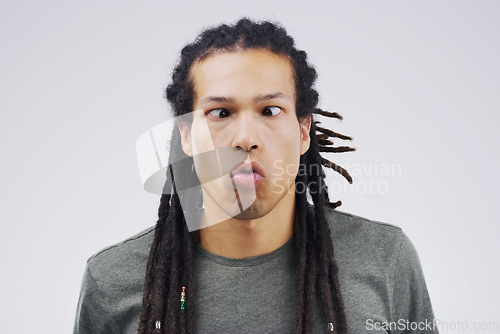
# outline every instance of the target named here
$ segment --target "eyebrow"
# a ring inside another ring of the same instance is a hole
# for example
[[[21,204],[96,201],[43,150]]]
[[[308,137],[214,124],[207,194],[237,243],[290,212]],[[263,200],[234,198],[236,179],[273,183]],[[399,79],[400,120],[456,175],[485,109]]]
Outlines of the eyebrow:
[[[272,99],[279,98],[283,98],[291,101],[292,99],[286,95],[280,92],[275,92],[275,93],[260,95],[257,96],[252,100],[256,103],[261,102]],[[202,105],[211,102],[219,102],[231,104],[234,104],[234,99],[230,98],[231,97],[219,96],[210,96],[203,98],[199,103]]]

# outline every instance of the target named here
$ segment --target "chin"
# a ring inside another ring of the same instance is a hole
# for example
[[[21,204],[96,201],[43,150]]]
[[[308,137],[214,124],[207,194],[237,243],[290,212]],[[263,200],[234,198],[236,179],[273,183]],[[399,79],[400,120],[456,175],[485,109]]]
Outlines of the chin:
[[[257,219],[262,217],[266,215],[271,211],[270,208],[266,208],[263,204],[256,201],[249,207],[242,212],[238,214],[233,217],[234,219],[243,220],[248,220]]]

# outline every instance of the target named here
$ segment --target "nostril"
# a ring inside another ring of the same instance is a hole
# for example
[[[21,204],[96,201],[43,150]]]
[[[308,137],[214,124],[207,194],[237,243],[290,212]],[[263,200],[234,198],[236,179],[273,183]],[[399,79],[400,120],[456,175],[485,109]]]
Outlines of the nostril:
[[[238,150],[242,150],[246,152],[250,151],[252,149],[257,149],[258,146],[257,145],[253,145],[249,148],[251,149],[246,149],[240,146],[236,146],[237,151]]]

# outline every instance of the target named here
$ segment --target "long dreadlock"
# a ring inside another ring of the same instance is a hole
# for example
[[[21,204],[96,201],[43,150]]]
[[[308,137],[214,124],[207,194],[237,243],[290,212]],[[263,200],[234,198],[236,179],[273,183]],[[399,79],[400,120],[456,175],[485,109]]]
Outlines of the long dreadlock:
[[[296,318],[296,333],[313,333],[313,308],[315,295],[318,290],[326,322],[335,324],[337,334],[347,333],[347,322],[338,277],[338,269],[324,207],[336,208],[341,205],[340,201],[330,203],[323,165],[339,173],[352,184],[352,179],[346,170],[321,156],[319,152],[347,152],[355,149],[345,146],[333,147],[333,138],[348,140],[352,138],[319,126],[313,114],[342,120],[339,114],[317,108],[318,94],[313,86],[317,77],[316,71],[307,61],[306,53],[295,48],[293,38],[279,25],[268,22],[257,23],[243,17],[233,27],[225,24],[201,32],[196,41],[182,48],[180,61],[174,70],[171,84],[167,87],[166,96],[172,106],[175,116],[180,116],[192,111],[194,88],[189,72],[194,62],[202,60],[215,51],[231,51],[239,49],[265,49],[288,58],[292,64],[294,72],[296,99],[296,110],[298,121],[309,116],[313,118],[310,131],[311,142],[308,151],[300,157],[300,164],[296,182],[307,185],[307,191],[296,192],[296,233],[295,246],[298,251],[298,260],[296,288],[297,299]],[[169,168],[164,193],[161,197],[155,233],[148,260],[143,295],[143,307],[139,323],[138,334],[155,333],[195,333],[195,302],[191,298],[185,310],[180,310],[180,291],[184,285],[191,296],[196,295],[193,262],[196,232],[189,232],[171,168]],[[178,128],[174,127],[170,150],[170,161],[180,161],[175,155],[184,153],[180,150],[181,138]],[[311,196],[314,210],[309,210],[307,192]],[[321,168],[308,168],[317,165]],[[200,198],[195,203],[202,203]],[[196,177],[194,170],[192,177]]]

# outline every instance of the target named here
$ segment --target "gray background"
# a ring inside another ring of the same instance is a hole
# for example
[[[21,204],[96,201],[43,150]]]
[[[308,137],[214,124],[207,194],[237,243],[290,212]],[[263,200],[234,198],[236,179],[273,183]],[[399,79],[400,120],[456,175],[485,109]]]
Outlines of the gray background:
[[[243,15],[277,20],[284,24],[301,49],[305,49],[320,75],[318,83],[322,107],[343,114],[345,121],[329,123],[336,131],[352,135],[357,152],[331,156],[341,165],[362,169],[354,174],[355,186],[347,186],[339,176],[330,176],[333,199],[342,199],[344,211],[401,226],[411,238],[419,252],[437,317],[448,322],[500,322],[498,308],[500,297],[498,261],[500,250],[498,239],[499,158],[499,23],[500,3],[496,1],[308,1],[299,3],[260,1],[242,3],[217,1],[201,2],[77,1],[0,1],[0,53],[1,158],[1,262],[0,321],[3,333],[70,333],[86,258],[94,253],[155,223],[159,197],[142,190],[135,153],[135,141],[144,131],[166,119],[168,108],[162,96],[180,49],[204,27],[227,21],[232,22]],[[386,164],[400,167],[387,176],[381,171]],[[371,183],[376,187],[374,192],[364,187]]]

